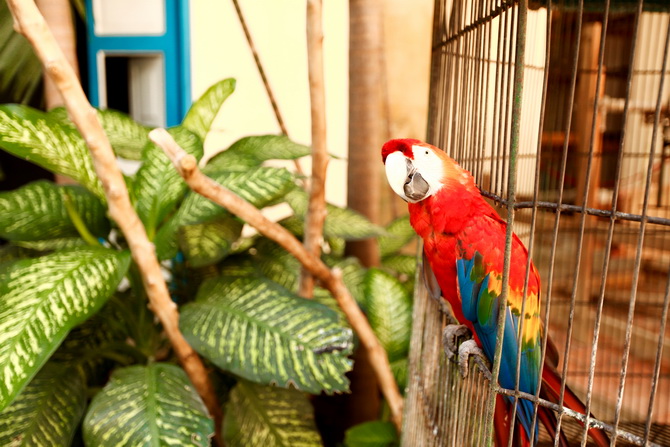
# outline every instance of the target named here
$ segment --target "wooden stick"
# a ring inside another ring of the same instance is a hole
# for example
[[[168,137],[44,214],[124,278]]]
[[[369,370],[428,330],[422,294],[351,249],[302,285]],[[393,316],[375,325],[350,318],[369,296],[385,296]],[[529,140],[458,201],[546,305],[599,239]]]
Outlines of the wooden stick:
[[[182,149],[165,129],[153,129],[148,136],[164,150],[180,174],[192,190],[220,205],[255,228],[263,235],[275,241],[295,257],[310,274],[319,279],[324,286],[334,297],[345,314],[350,324],[368,350],[371,361],[382,392],[391,408],[392,420],[399,432],[401,427],[403,401],[392,373],[386,353],[359,307],[344,284],[340,273],[337,269],[331,270],[318,257],[308,251],[288,230],[276,223],[269,220],[255,207],[202,173],[197,166],[197,160]]]
[[[115,156],[108,139],[97,117],[96,111],[89,103],[74,72],[54,38],[33,0],[7,0],[14,19],[15,29],[27,38],[44,66],[45,71],[53,80],[64,100],[68,113],[89,147],[96,172],[102,183],[107,198],[110,216],[118,225],[127,240],[132,256],[140,271],[151,308],[161,322],[182,366],[202,398],[217,426],[217,434],[222,418],[222,413],[215,393],[203,363],[198,355],[191,347],[180,332],[178,324],[179,318],[177,307],[171,299],[156,256],[154,247],[147,237],[146,231],[131,203],[123,176],[118,168]]]
[[[304,243],[307,250],[317,258],[320,254],[323,237],[323,227],[326,215],[325,184],[328,156],[326,148],[325,81],[324,83],[323,57],[322,4],[321,0],[307,0],[307,38],[308,68],[311,108],[312,160],[312,173],[311,177],[308,210],[305,221]],[[313,294],[314,280],[307,269],[303,267],[301,273],[299,293],[302,297],[310,298]]]

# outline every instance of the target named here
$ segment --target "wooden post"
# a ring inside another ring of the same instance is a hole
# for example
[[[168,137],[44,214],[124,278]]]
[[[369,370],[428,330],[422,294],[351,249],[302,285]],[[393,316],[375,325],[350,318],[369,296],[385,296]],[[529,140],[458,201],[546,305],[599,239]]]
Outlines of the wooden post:
[[[596,90],[598,79],[598,65],[602,24],[598,22],[584,23],[579,51],[579,74],[576,95],[576,106],[574,110],[574,129],[576,136],[576,144],[577,154],[574,173],[577,179],[575,191],[575,205],[584,205],[583,199],[586,190],[586,206],[597,206],[597,196],[600,186],[600,176],[602,157],[602,115],[595,107]],[[593,256],[596,246],[595,235],[588,233],[583,238],[578,291],[578,299],[587,299],[591,292],[593,264]],[[591,148],[591,141],[593,141],[593,155],[590,182],[586,184],[589,152]],[[598,97],[602,98],[604,90],[604,81],[605,73],[603,69]],[[596,219],[587,215],[586,229],[593,227]]]

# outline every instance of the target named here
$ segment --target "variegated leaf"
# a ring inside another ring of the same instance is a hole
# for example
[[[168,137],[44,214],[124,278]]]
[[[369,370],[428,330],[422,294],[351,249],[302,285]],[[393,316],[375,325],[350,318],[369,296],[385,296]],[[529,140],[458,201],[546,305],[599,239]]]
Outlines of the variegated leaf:
[[[258,208],[265,206],[279,197],[283,196],[294,188],[293,175],[287,170],[283,168],[258,167],[244,172],[224,171],[211,174],[211,178],[215,181]],[[223,214],[225,210],[213,202],[195,193],[189,193],[178,213],[178,218],[180,225],[204,222]]]
[[[290,291],[297,292],[301,267],[298,261],[284,249],[273,241],[265,238],[259,238],[256,242],[251,258],[256,269],[265,277],[275,282]],[[343,260],[339,258],[327,258],[326,263],[332,268],[338,268],[342,274],[343,281],[356,301],[360,303],[363,299],[363,280],[365,276],[365,270],[356,258],[347,258]],[[334,310],[340,315],[342,321],[346,323],[346,318],[337,304],[328,291],[318,286],[314,292],[314,299]]]
[[[182,308],[180,327],[186,338],[195,349],[223,369],[258,383],[265,384],[275,383],[284,387],[293,384],[299,389],[313,393],[347,391],[349,382],[345,374],[351,367],[351,362],[347,357],[352,351],[352,331],[341,324],[335,312],[316,302],[300,298],[269,280],[245,276],[247,277],[225,277],[205,282],[200,288],[196,302],[188,304]]]
[[[0,408],[5,408],[30,380],[64,339],[70,329],[79,324],[98,311],[113,292],[128,268],[130,261],[129,253],[100,248],[84,248],[54,253],[43,257],[16,261],[0,272],[0,334],[0,378]]]
[[[182,126],[196,134],[204,141],[206,136],[209,131],[214,120],[225,100],[233,93],[236,83],[235,79],[229,78],[218,82],[210,87],[198,100],[193,103],[182,122]]]
[[[253,205],[260,208],[283,196],[294,187],[293,175],[287,170],[282,168],[259,167],[245,172],[220,172],[212,175],[213,179],[236,194],[248,201]],[[225,215],[227,211],[213,202],[193,192],[189,192],[179,209],[159,230],[154,241],[159,259],[168,259],[176,255],[177,249],[176,236],[178,228],[185,225],[204,223]]]
[[[84,420],[83,429],[85,443],[89,446],[208,446],[210,438],[213,434],[214,426],[202,401],[183,370],[177,366],[164,363],[152,363],[146,366],[132,366],[116,370],[107,385],[93,398]]]
[[[65,364],[49,362],[43,367],[12,404],[0,413],[0,446],[65,446],[70,445],[86,407],[86,386],[80,371]]]
[[[324,236],[331,238],[342,238],[346,240],[356,240],[365,239],[378,236],[384,234],[384,229],[381,227],[372,223],[363,216],[348,208],[341,208],[327,203],[326,209],[327,213],[324,225]],[[302,218],[306,215],[308,204],[308,194],[302,190],[295,189],[285,197],[287,202],[298,216]]]
[[[140,160],[145,146],[150,142],[148,135],[150,128],[139,123],[126,114],[115,110],[105,109],[107,110],[98,110],[98,116],[104,129],[117,156],[131,160]]]
[[[378,241],[379,245],[380,253],[382,257],[394,254],[410,242],[417,237],[409,222],[409,215],[405,215],[394,220],[385,227],[386,234],[380,236]]]
[[[309,147],[294,142],[284,135],[263,135],[261,136],[253,136],[242,138],[236,142],[227,149],[217,154],[209,160],[205,168],[205,172],[214,172],[224,170],[246,170],[258,166],[266,160],[280,159],[291,160],[310,155],[311,151]]]
[[[126,114],[115,110],[107,109],[98,109],[97,114],[99,119],[116,155],[123,158],[131,160],[140,160],[144,147],[150,142],[148,135],[150,128],[139,123]],[[74,127],[74,125],[70,120],[64,107],[58,107],[48,111],[49,116],[68,126]]]
[[[95,172],[91,156],[85,142],[76,129],[60,123],[43,112],[31,108],[27,106],[13,105],[0,105],[0,145],[4,150],[56,173],[62,174],[75,180],[99,197],[104,199],[104,193],[100,182]]]
[[[85,240],[79,237],[66,237],[62,238],[33,241],[15,241],[14,244],[18,246],[38,251],[39,252],[48,252],[57,250],[74,249],[72,248],[83,247],[89,245]]]
[[[306,395],[300,391],[260,385],[240,380],[230,393],[230,398],[224,421],[224,439],[227,444],[232,446],[295,447],[322,446],[322,442],[316,427],[313,408]]]
[[[144,223],[150,236],[154,234],[157,226],[175,206],[182,197],[187,188],[185,183],[163,150],[153,143],[146,146],[142,159],[145,160],[135,176],[134,191],[137,198],[135,205],[139,216]],[[203,154],[202,142],[199,137],[186,129],[178,126],[168,130],[175,139],[186,152],[200,159]]]
[[[240,237],[244,223],[233,217],[228,215],[216,220],[200,224],[189,225],[181,227],[179,231],[179,244],[186,258],[192,267],[200,267],[213,264],[221,260],[231,251],[233,243]]]
[[[365,297],[364,304],[367,316],[371,326],[388,355],[390,362],[405,357],[408,351],[411,331],[412,313],[412,306],[409,295],[400,282],[392,276],[377,269],[370,269],[367,273],[364,282]]]
[[[417,260],[415,255],[406,255],[398,254],[396,255],[389,255],[382,258],[382,266],[385,268],[397,273],[402,274],[409,276],[414,276],[416,269]]]
[[[50,358],[49,363],[56,362],[76,367],[83,373],[86,380],[98,384],[101,377],[107,378],[112,362],[123,364],[146,361],[146,356],[160,348],[162,339],[161,328],[155,325],[152,313],[148,311],[145,297],[126,292],[116,291],[95,315],[73,328]]]
[[[65,201],[69,200],[74,210],[82,220],[88,230],[94,235],[103,236],[109,232],[109,222],[106,216],[106,207],[99,199],[81,187],[75,186],[62,186],[46,181],[36,181],[14,191],[0,193],[0,237],[14,241],[42,241],[52,239],[59,239],[79,236],[76,228],[66,210]]]

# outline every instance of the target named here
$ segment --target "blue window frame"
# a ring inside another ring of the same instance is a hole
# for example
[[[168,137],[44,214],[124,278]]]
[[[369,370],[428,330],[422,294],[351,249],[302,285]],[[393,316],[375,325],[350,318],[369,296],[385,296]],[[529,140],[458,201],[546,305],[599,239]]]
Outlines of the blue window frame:
[[[95,18],[93,12],[93,0],[86,0],[88,49],[89,88],[90,101],[95,106],[101,106],[100,70],[105,70],[105,57],[119,55],[131,57],[135,55],[140,56],[163,55],[164,73],[165,125],[170,126],[180,124],[191,103],[189,19],[189,0],[165,0],[165,33],[161,35],[97,35],[95,31]],[[116,0],[105,0],[113,2]]]

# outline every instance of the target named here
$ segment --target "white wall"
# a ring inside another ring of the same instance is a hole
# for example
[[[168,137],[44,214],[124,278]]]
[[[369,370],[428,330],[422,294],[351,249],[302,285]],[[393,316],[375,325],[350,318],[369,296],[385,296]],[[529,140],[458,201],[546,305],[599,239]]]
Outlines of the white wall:
[[[206,143],[206,155],[212,155],[243,136],[280,132],[272,109],[231,1],[209,0],[191,0],[192,90],[194,99],[200,96],[210,85],[223,78],[232,77],[237,79],[237,90],[227,101],[215,122],[213,131]],[[295,141],[309,146],[311,139],[310,114],[305,32],[306,6],[305,1],[274,1],[240,0],[240,4],[290,136]],[[325,1],[324,6],[324,63],[326,72],[327,138],[329,152],[340,157],[346,157],[347,140],[348,74],[348,10],[346,1]],[[330,200],[343,206],[346,199],[346,163],[342,160],[331,160],[329,167],[327,188]],[[303,171],[309,172],[310,168],[306,160],[302,160]]]
[[[237,90],[227,101],[216,121],[211,136],[206,143],[206,152],[208,156],[228,146],[242,136],[280,132],[232,3],[228,0],[191,0],[192,94],[195,99],[217,80],[229,77],[237,78]],[[295,141],[309,145],[311,140],[309,99],[305,34],[306,0],[240,0],[240,5],[291,137]],[[390,138],[407,137],[425,138],[432,17],[432,0],[403,1],[390,0],[384,3],[387,84],[389,96]],[[324,61],[326,73],[327,135],[328,151],[342,159],[331,160],[328,173],[327,196],[329,201],[341,205],[346,204],[346,174],[348,99],[348,2],[344,0],[323,0],[324,32]],[[309,164],[302,160],[304,172],[310,172]]]

